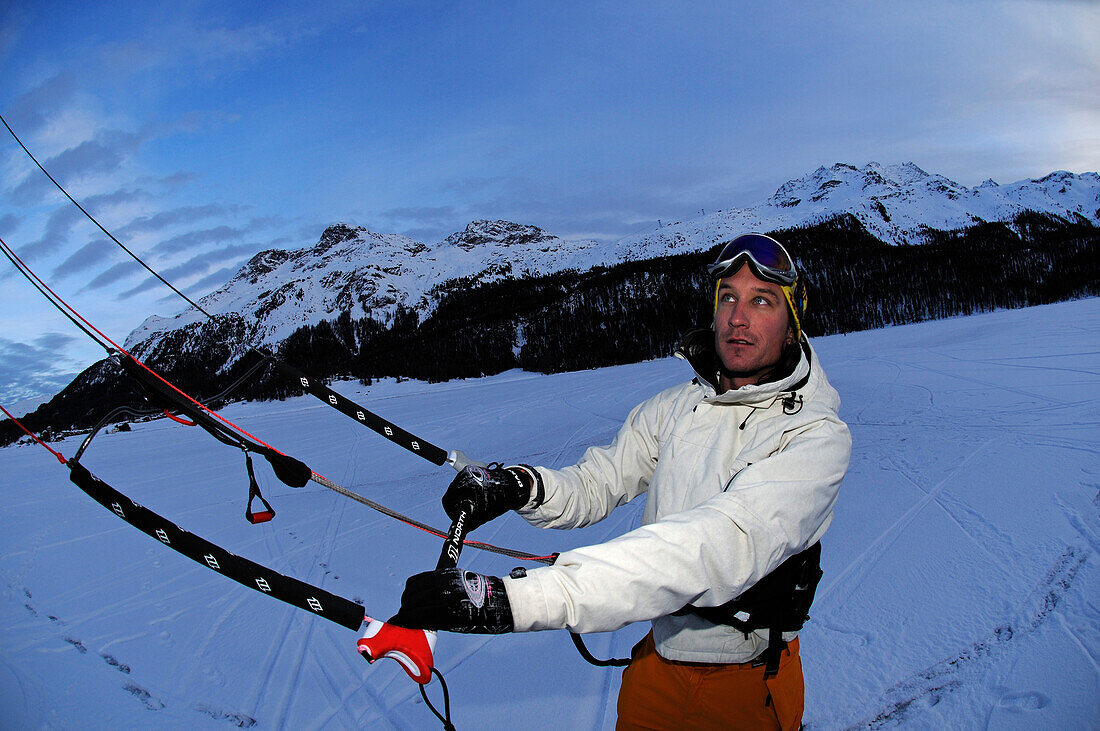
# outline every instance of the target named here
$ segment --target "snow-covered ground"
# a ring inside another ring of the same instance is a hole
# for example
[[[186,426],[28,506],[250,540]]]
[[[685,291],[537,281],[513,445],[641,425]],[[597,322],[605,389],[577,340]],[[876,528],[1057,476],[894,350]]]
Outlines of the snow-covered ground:
[[[852,463],[823,553],[824,578],[803,640],[809,728],[1100,728],[1100,459],[1100,298],[815,340],[855,438]],[[208,727],[309,728],[438,728],[408,677],[391,661],[367,664],[355,653],[355,633],[245,589],[180,556],[118,520],[68,482],[67,471],[37,445],[0,449],[0,728]],[[162,420],[98,438],[83,460],[93,472],[150,508],[241,555],[364,603],[368,612],[384,618],[395,611],[405,575],[434,566],[440,541],[315,485],[296,490],[280,485],[262,465],[260,479],[278,514],[273,522],[252,527],[242,516],[248,486],[241,455],[196,430]],[[631,407],[643,397],[690,376],[685,363],[669,360],[552,376],[512,372],[489,378],[431,385],[412,382],[341,386],[377,412],[445,448],[459,448],[476,457],[562,466],[576,459],[588,444],[608,442]],[[491,637],[440,635],[436,664],[447,676],[457,728],[612,728],[620,672],[587,666],[563,632]],[[437,501],[453,473],[419,460],[307,396],[280,403],[237,404],[225,415],[339,483],[437,526],[447,521]],[[599,525],[577,532],[538,531],[510,514],[471,537],[540,553],[601,540],[636,526],[640,507],[632,503]],[[596,655],[623,655],[647,628],[636,626],[588,639]],[[461,564],[489,574],[507,572],[517,561],[466,549]],[[79,441],[69,438],[59,448],[71,456]]]

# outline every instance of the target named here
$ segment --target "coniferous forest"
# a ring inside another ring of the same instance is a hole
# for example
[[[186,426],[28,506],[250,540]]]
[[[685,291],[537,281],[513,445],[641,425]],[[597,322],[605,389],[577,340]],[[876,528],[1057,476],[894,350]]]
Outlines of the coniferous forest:
[[[281,344],[277,356],[316,377],[351,376],[367,382],[384,376],[436,381],[492,374],[517,367],[532,371],[557,372],[621,364],[670,355],[685,330],[711,321],[714,286],[705,272],[715,250],[542,276],[489,283],[455,279],[437,288],[438,308],[421,322],[416,312],[401,308],[387,326],[372,319],[352,320],[348,314],[297,330]],[[1072,222],[1045,214],[1023,213],[1012,224],[986,223],[955,232],[928,231],[928,243],[893,247],[871,236],[854,216],[843,216],[818,225],[770,232],[789,248],[808,280],[809,312],[803,329],[812,337],[1100,295],[1100,230],[1083,220]],[[228,344],[245,325],[239,316],[221,317],[170,336],[146,361],[187,390],[209,397],[229,387],[261,358],[254,350],[223,368],[232,358]],[[25,419],[29,428],[42,431],[89,427],[120,402],[142,406],[141,393],[107,360],[86,370],[56,397]],[[238,386],[226,398],[282,398],[302,391],[269,367]],[[0,425],[0,446],[20,437],[11,421]]]

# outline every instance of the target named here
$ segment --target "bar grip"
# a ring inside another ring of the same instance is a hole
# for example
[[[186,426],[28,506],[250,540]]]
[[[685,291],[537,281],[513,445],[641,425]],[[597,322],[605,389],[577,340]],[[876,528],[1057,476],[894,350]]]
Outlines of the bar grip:
[[[430,682],[434,659],[433,654],[437,637],[436,631],[404,628],[366,617],[367,626],[357,643],[358,652],[370,663],[382,658],[390,658],[399,662],[406,672],[415,682],[424,685]],[[468,518],[474,507],[468,503],[462,503],[458,515],[452,523],[437,565],[437,570],[455,567],[462,549]]]
[[[468,502],[460,503],[458,514],[451,525],[436,566],[436,570],[456,567],[463,547],[469,515],[473,512],[473,505]]]

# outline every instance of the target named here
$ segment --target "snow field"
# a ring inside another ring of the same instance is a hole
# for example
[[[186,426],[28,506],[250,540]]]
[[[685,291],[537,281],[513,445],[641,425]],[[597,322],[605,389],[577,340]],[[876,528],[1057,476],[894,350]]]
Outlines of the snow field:
[[[853,459],[823,550],[824,579],[801,641],[807,685],[806,728],[1100,728],[1100,624],[1097,550],[1100,546],[1100,300],[1093,299],[814,340],[854,435]],[[116,519],[67,481],[67,472],[39,447],[24,445],[0,449],[0,728],[170,727],[433,728],[438,726],[396,662],[366,663],[354,651],[355,633],[218,577]],[[260,485],[278,513],[273,522],[252,527],[242,518],[248,485],[242,456],[198,431],[162,419],[98,437],[83,461],[95,474],[168,519],[245,557],[363,603],[373,617],[394,613],[406,575],[433,567],[440,541],[314,484],[298,490],[282,486],[259,460]],[[514,371],[488,378],[435,384],[383,381],[368,388],[349,382],[336,387],[369,408],[446,449],[460,448],[475,458],[560,466],[574,462],[588,445],[609,442],[631,407],[652,393],[691,377],[685,362],[665,359],[628,366],[549,376]],[[491,637],[440,635],[436,664],[447,676],[457,728],[591,728],[612,728],[620,671],[589,667],[562,632]],[[282,402],[236,404],[224,415],[342,485],[441,528],[447,521],[437,501],[454,473],[416,458],[308,396]],[[510,514],[470,537],[541,554],[599,541],[637,526],[637,502],[582,531],[539,531]],[[623,656],[647,628],[639,625],[587,639],[594,654]],[[460,565],[486,573],[505,573],[519,562],[467,548]],[[79,439],[59,444],[71,456]]]

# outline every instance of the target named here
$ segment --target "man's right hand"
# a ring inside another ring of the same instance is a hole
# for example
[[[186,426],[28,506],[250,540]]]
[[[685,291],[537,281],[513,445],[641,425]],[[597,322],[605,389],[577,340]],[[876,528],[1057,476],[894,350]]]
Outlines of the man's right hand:
[[[525,506],[532,498],[533,480],[527,469],[522,467],[503,467],[496,465],[485,467],[470,464],[462,470],[449,486],[441,502],[449,518],[455,520],[463,508],[469,509],[466,530],[470,531],[510,510],[516,510]]]

